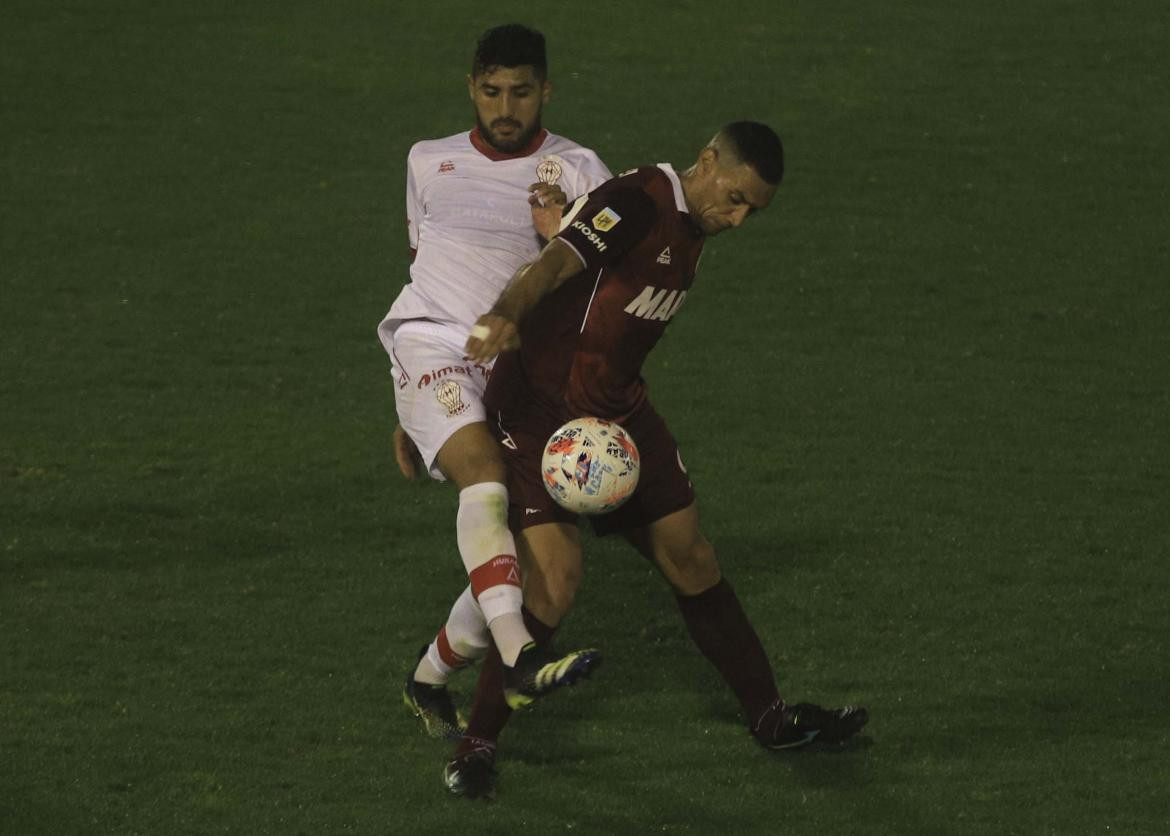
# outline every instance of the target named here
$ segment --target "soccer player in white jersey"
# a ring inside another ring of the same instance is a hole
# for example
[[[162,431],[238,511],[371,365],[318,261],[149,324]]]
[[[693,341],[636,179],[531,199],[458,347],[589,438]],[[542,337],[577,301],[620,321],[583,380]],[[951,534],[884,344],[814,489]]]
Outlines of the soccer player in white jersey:
[[[459,738],[463,726],[446,689],[448,674],[489,652],[489,633],[506,667],[502,690],[513,708],[587,675],[601,658],[593,649],[558,655],[534,639],[525,622],[515,545],[507,523],[506,472],[497,443],[488,429],[482,399],[491,365],[469,363],[463,350],[476,319],[490,308],[518,267],[536,258],[543,243],[558,231],[562,205],[612,177],[595,153],[542,128],[541,112],[550,95],[543,35],[514,23],[489,30],[479,39],[468,86],[476,117],[475,130],[415,144],[408,155],[407,214],[412,260],[410,278],[377,330],[392,363],[399,426],[395,431],[395,453],[402,473],[412,478],[419,463],[434,479],[453,481],[459,489],[456,541],[470,581],[434,640],[424,649],[404,689],[404,702],[423,720],[431,736]]]

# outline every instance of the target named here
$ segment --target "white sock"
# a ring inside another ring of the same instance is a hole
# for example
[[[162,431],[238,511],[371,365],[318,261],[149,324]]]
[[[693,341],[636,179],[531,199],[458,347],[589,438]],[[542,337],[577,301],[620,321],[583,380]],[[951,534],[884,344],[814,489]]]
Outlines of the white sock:
[[[533,640],[523,622],[521,614],[522,598],[521,583],[514,541],[507,525],[507,489],[502,483],[488,482],[469,486],[460,492],[457,519],[457,536],[460,553],[471,580],[471,587],[504,663],[512,667],[522,647]]]
[[[415,681],[435,685],[445,685],[452,673],[467,666],[486,655],[491,637],[482,611],[468,586],[458,598],[452,608],[446,623],[420,660],[414,675]]]
[[[489,626],[492,637],[495,642],[504,663],[509,667],[513,667],[521,649],[534,639],[524,623],[521,613],[515,612],[502,615],[493,620]]]

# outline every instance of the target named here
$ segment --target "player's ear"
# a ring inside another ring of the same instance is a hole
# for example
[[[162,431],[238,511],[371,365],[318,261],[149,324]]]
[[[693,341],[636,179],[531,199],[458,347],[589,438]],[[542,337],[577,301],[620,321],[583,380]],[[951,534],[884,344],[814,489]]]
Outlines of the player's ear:
[[[543,81],[541,86],[542,104],[548,104],[553,91],[553,86],[550,80]]]
[[[470,74],[466,76],[469,97],[474,103],[475,97],[475,78]]]
[[[697,162],[700,172],[705,175],[708,174],[716,168],[718,164],[718,150],[712,146],[706,146],[701,151]]]

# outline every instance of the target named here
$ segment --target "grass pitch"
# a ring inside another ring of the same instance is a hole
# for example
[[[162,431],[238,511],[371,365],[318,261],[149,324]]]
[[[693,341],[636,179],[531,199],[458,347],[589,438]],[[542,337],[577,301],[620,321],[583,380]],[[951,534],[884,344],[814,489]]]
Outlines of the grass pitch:
[[[0,831],[7,833],[399,832],[404,833],[1163,833],[1170,828],[1167,512],[1168,332],[1166,11],[1153,1],[1106,9],[1057,0],[980,4],[664,3],[551,8],[538,18],[520,4],[478,5],[56,3],[12,2],[0,12],[4,177],[0,201]],[[499,803],[479,807],[445,796],[438,778],[447,750],[423,738],[398,701],[400,678],[464,581],[452,537],[453,492],[399,481],[391,458],[392,388],[374,329],[406,275],[402,187],[408,145],[470,125],[462,78],[481,29],[516,17],[547,31],[556,93],[546,124],[598,150],[614,170],[663,159],[685,166],[718,125],[742,117],[773,122],[785,138],[790,171],[773,207],[741,231],[710,242],[694,292],[647,369],[657,407],[670,419],[698,487],[705,528],[769,650],[787,696],[871,706],[867,740],[844,752],[774,757],[752,745],[720,680],[690,646],[665,585],[619,542],[589,541],[585,585],[562,640],[599,644],[608,658],[595,680],[516,719],[503,741]]]

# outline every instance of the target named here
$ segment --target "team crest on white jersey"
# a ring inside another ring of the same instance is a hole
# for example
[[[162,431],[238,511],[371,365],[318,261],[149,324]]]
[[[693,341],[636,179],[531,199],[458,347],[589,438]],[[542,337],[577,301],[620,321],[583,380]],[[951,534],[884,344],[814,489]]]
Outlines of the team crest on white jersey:
[[[445,380],[434,389],[437,400],[447,409],[448,417],[453,417],[461,414],[469,408],[462,400],[462,392],[460,384],[451,380]]]
[[[540,158],[536,169],[538,181],[550,185],[555,185],[561,177],[563,173],[563,160],[559,155],[551,154]]]
[[[455,170],[455,165],[453,161],[449,160],[445,160],[440,163],[438,170],[439,174],[451,172]]]

